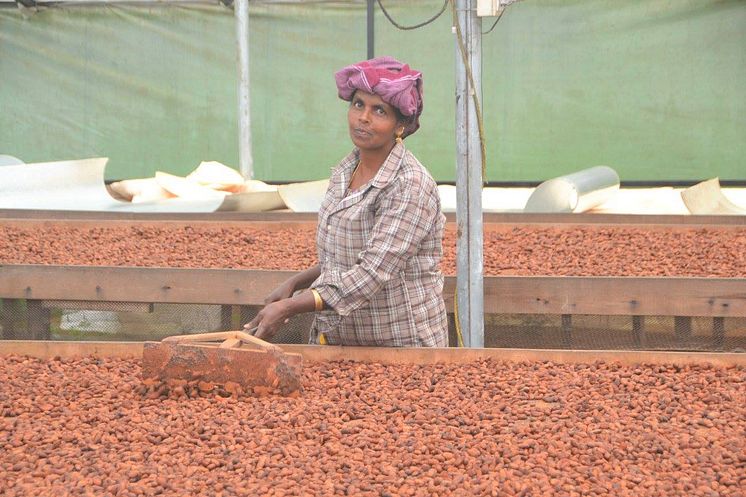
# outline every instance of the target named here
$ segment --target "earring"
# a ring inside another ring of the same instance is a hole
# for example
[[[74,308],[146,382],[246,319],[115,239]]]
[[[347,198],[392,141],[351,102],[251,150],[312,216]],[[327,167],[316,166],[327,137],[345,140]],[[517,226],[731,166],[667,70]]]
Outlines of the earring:
[[[403,140],[402,135],[404,130],[402,129],[401,129],[397,131],[396,136],[396,142],[400,144],[404,141]]]

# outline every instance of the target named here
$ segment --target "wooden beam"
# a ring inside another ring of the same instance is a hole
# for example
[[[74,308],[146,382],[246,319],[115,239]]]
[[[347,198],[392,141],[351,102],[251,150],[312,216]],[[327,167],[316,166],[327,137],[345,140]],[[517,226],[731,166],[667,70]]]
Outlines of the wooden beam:
[[[239,228],[254,227],[258,229],[270,231],[285,230],[289,228],[315,230],[317,225],[317,219],[298,218],[300,219],[280,220],[269,219],[262,221],[199,219],[192,220],[180,219],[167,220],[155,219],[134,220],[128,219],[107,219],[104,227],[117,229],[140,228],[173,229],[191,227],[223,229],[230,228]],[[0,227],[4,227],[20,229],[33,229],[42,231],[50,227],[82,230],[95,229],[100,229],[103,223],[98,219],[0,219]]]
[[[643,351],[616,351],[501,349],[472,349],[460,348],[420,349],[294,345],[281,345],[284,351],[302,354],[305,361],[323,362],[349,360],[368,363],[399,364],[435,364],[439,363],[456,364],[488,359],[510,362],[520,362],[524,361],[591,364],[597,361],[613,362],[630,365],[645,364],[709,364],[721,367],[746,366],[746,354],[731,353],[675,352]],[[73,342],[0,340],[0,355],[24,355],[46,359],[58,356],[66,358],[92,356],[103,358],[108,357],[142,358],[143,342]]]
[[[42,300],[40,305],[44,308],[49,309],[84,310],[123,312],[152,313],[154,309],[153,303],[131,302],[109,302],[95,301],[73,300]]]
[[[493,314],[547,314],[566,315],[579,314],[604,315],[746,317],[746,278],[586,277],[526,276],[493,276],[484,278],[485,312]],[[0,265],[0,298],[52,300],[78,300],[108,302],[187,303],[233,305],[263,305],[264,298],[278,285],[295,272],[252,270],[74,266]],[[452,312],[455,277],[446,277],[444,297],[447,308]]]
[[[275,211],[263,213],[224,212],[204,213],[140,213],[118,212],[0,209],[0,220],[46,220],[62,222],[81,220],[133,221],[137,223],[145,221],[169,221],[191,223],[195,221],[251,223],[278,222],[276,223],[299,222],[317,223],[318,213],[298,213],[286,211]],[[608,225],[625,224],[641,226],[646,225],[727,226],[746,226],[746,216],[698,215],[664,215],[569,213],[536,213],[507,212],[503,213],[483,213],[483,223],[530,224],[585,224]],[[455,223],[455,213],[445,213],[448,223]]]
[[[291,222],[299,221],[304,222],[316,222],[318,213],[296,213],[288,211],[276,211],[264,213],[250,213],[221,211],[210,213],[147,213],[92,211],[63,211],[41,210],[7,209],[0,209],[0,219],[68,221],[74,220],[123,221],[172,221],[189,223],[196,221],[205,221],[216,222],[230,221],[255,223],[264,221]]]
[[[650,316],[685,316],[740,317],[746,316],[746,278],[592,277],[523,276],[493,276],[484,278],[485,312],[493,314],[572,314]],[[444,292],[444,296],[447,306],[452,302],[454,283],[447,277]]]
[[[77,300],[111,302],[182,303],[236,305],[259,305],[274,288],[295,272],[291,271],[236,270],[226,269],[185,269],[163,268],[27,265],[0,265],[0,298],[11,298],[57,300]]]

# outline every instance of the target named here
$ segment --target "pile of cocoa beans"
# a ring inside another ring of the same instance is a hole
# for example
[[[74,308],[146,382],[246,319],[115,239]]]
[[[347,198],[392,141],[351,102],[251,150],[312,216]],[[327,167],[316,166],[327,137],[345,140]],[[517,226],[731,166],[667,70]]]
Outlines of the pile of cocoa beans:
[[[446,365],[388,365],[345,362],[305,363],[301,397],[197,395],[192,397],[143,395],[139,360],[83,358],[43,360],[17,356],[0,357],[0,488],[5,496],[55,495],[132,496],[149,495],[282,496],[623,496],[744,496],[746,482],[746,369],[735,367],[656,365],[624,366],[613,363],[573,364],[486,361]]]

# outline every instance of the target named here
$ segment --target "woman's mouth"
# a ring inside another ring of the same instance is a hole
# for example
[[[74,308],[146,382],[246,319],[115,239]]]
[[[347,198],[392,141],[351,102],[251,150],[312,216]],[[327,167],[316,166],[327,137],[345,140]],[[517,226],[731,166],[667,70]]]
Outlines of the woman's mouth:
[[[367,138],[373,135],[372,134],[372,133],[364,129],[360,128],[353,128],[353,133],[356,137],[363,138]]]

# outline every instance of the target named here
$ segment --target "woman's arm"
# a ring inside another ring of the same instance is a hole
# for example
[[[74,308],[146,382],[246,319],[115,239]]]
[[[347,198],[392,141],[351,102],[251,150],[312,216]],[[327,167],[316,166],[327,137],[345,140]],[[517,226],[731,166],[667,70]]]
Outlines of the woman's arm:
[[[320,275],[320,264],[316,265],[298,273],[289,278],[269,294],[264,301],[265,305],[284,299],[290,298],[296,291],[308,288]]]
[[[290,279],[293,279],[295,284],[295,291],[308,288],[320,275],[320,266],[317,262],[317,264],[295,275]]]

